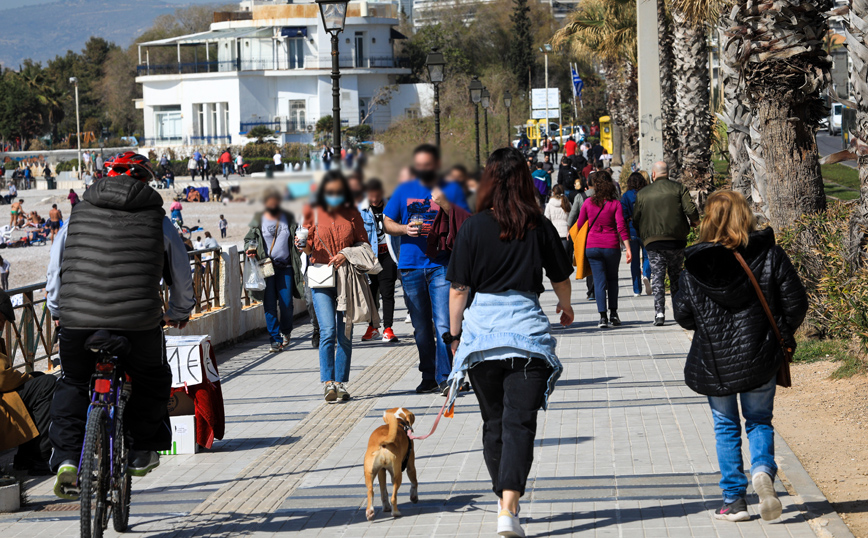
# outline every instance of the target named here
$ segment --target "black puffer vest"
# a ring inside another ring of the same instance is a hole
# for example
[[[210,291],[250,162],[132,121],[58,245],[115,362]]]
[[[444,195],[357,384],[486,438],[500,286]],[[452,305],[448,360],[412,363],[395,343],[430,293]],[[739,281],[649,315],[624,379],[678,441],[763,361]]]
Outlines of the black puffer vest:
[[[73,329],[147,330],[158,327],[162,316],[162,302],[160,294],[160,282],[163,274],[164,252],[162,221],[165,215],[162,198],[155,190],[138,180],[122,176],[99,180],[85,191],[82,202],[76,205],[71,213],[61,268],[60,321],[62,327]]]

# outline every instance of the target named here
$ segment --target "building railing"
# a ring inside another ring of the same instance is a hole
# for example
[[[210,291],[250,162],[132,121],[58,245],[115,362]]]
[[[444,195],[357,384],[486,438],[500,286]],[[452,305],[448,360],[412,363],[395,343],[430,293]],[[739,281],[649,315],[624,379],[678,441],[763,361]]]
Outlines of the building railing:
[[[296,133],[313,132],[314,124],[301,122],[294,119],[282,119],[279,121],[271,121],[263,120],[240,123],[240,134],[245,135],[253,128],[259,126],[264,126],[278,134],[285,133]]]
[[[46,284],[42,282],[35,284],[8,290],[10,297],[22,296],[22,303],[14,308],[17,320],[7,323],[4,334],[8,356],[14,368],[23,368],[28,372],[32,372],[37,362],[48,359],[48,372],[54,368],[52,360],[58,353],[57,345],[55,341],[56,330],[48,309],[44,291]],[[198,314],[221,308],[221,249],[217,248],[189,252],[195,299],[194,313]],[[164,284],[161,291],[161,296],[165,310],[168,302],[168,287]]]
[[[177,137],[149,138],[142,138],[138,140],[139,147],[154,146],[163,146],[194,145],[231,144],[231,135],[215,135],[213,136],[199,136]]]
[[[239,253],[239,264],[241,279],[241,294],[243,306],[244,308],[254,305],[259,303],[250,297],[249,290],[245,287],[244,276],[245,263],[247,259],[246,252],[242,250]]]
[[[331,56],[306,56],[303,60],[303,67],[299,67],[296,59],[285,60],[250,60],[240,59],[225,61],[209,61],[178,63],[137,65],[137,76],[165,75],[267,70],[296,71],[307,69],[330,69],[332,65]],[[403,57],[381,56],[364,56],[360,58],[350,55],[340,55],[339,60],[340,69],[353,69],[388,68],[409,67],[409,59]]]

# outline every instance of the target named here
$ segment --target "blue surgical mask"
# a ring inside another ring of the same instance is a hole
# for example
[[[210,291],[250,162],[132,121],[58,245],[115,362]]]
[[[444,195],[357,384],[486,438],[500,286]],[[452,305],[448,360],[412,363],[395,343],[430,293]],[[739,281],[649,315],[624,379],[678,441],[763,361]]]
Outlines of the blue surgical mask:
[[[328,206],[333,207],[338,207],[344,203],[344,195],[326,195],[325,200]]]

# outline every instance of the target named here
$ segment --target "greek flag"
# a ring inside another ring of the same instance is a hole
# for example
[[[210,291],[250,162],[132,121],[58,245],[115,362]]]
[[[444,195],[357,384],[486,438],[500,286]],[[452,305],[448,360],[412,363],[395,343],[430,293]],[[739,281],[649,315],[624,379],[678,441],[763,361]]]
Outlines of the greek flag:
[[[572,75],[573,89],[574,96],[580,98],[581,94],[584,84],[577,71],[575,68],[571,68]]]

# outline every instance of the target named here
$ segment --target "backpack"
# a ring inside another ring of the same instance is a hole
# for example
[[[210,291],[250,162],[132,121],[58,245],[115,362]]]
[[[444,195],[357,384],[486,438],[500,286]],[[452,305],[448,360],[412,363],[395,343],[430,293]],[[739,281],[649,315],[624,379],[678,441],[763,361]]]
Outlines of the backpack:
[[[557,152],[559,151],[560,147],[560,145],[558,141],[557,140],[553,140],[552,143],[552,151]]]

